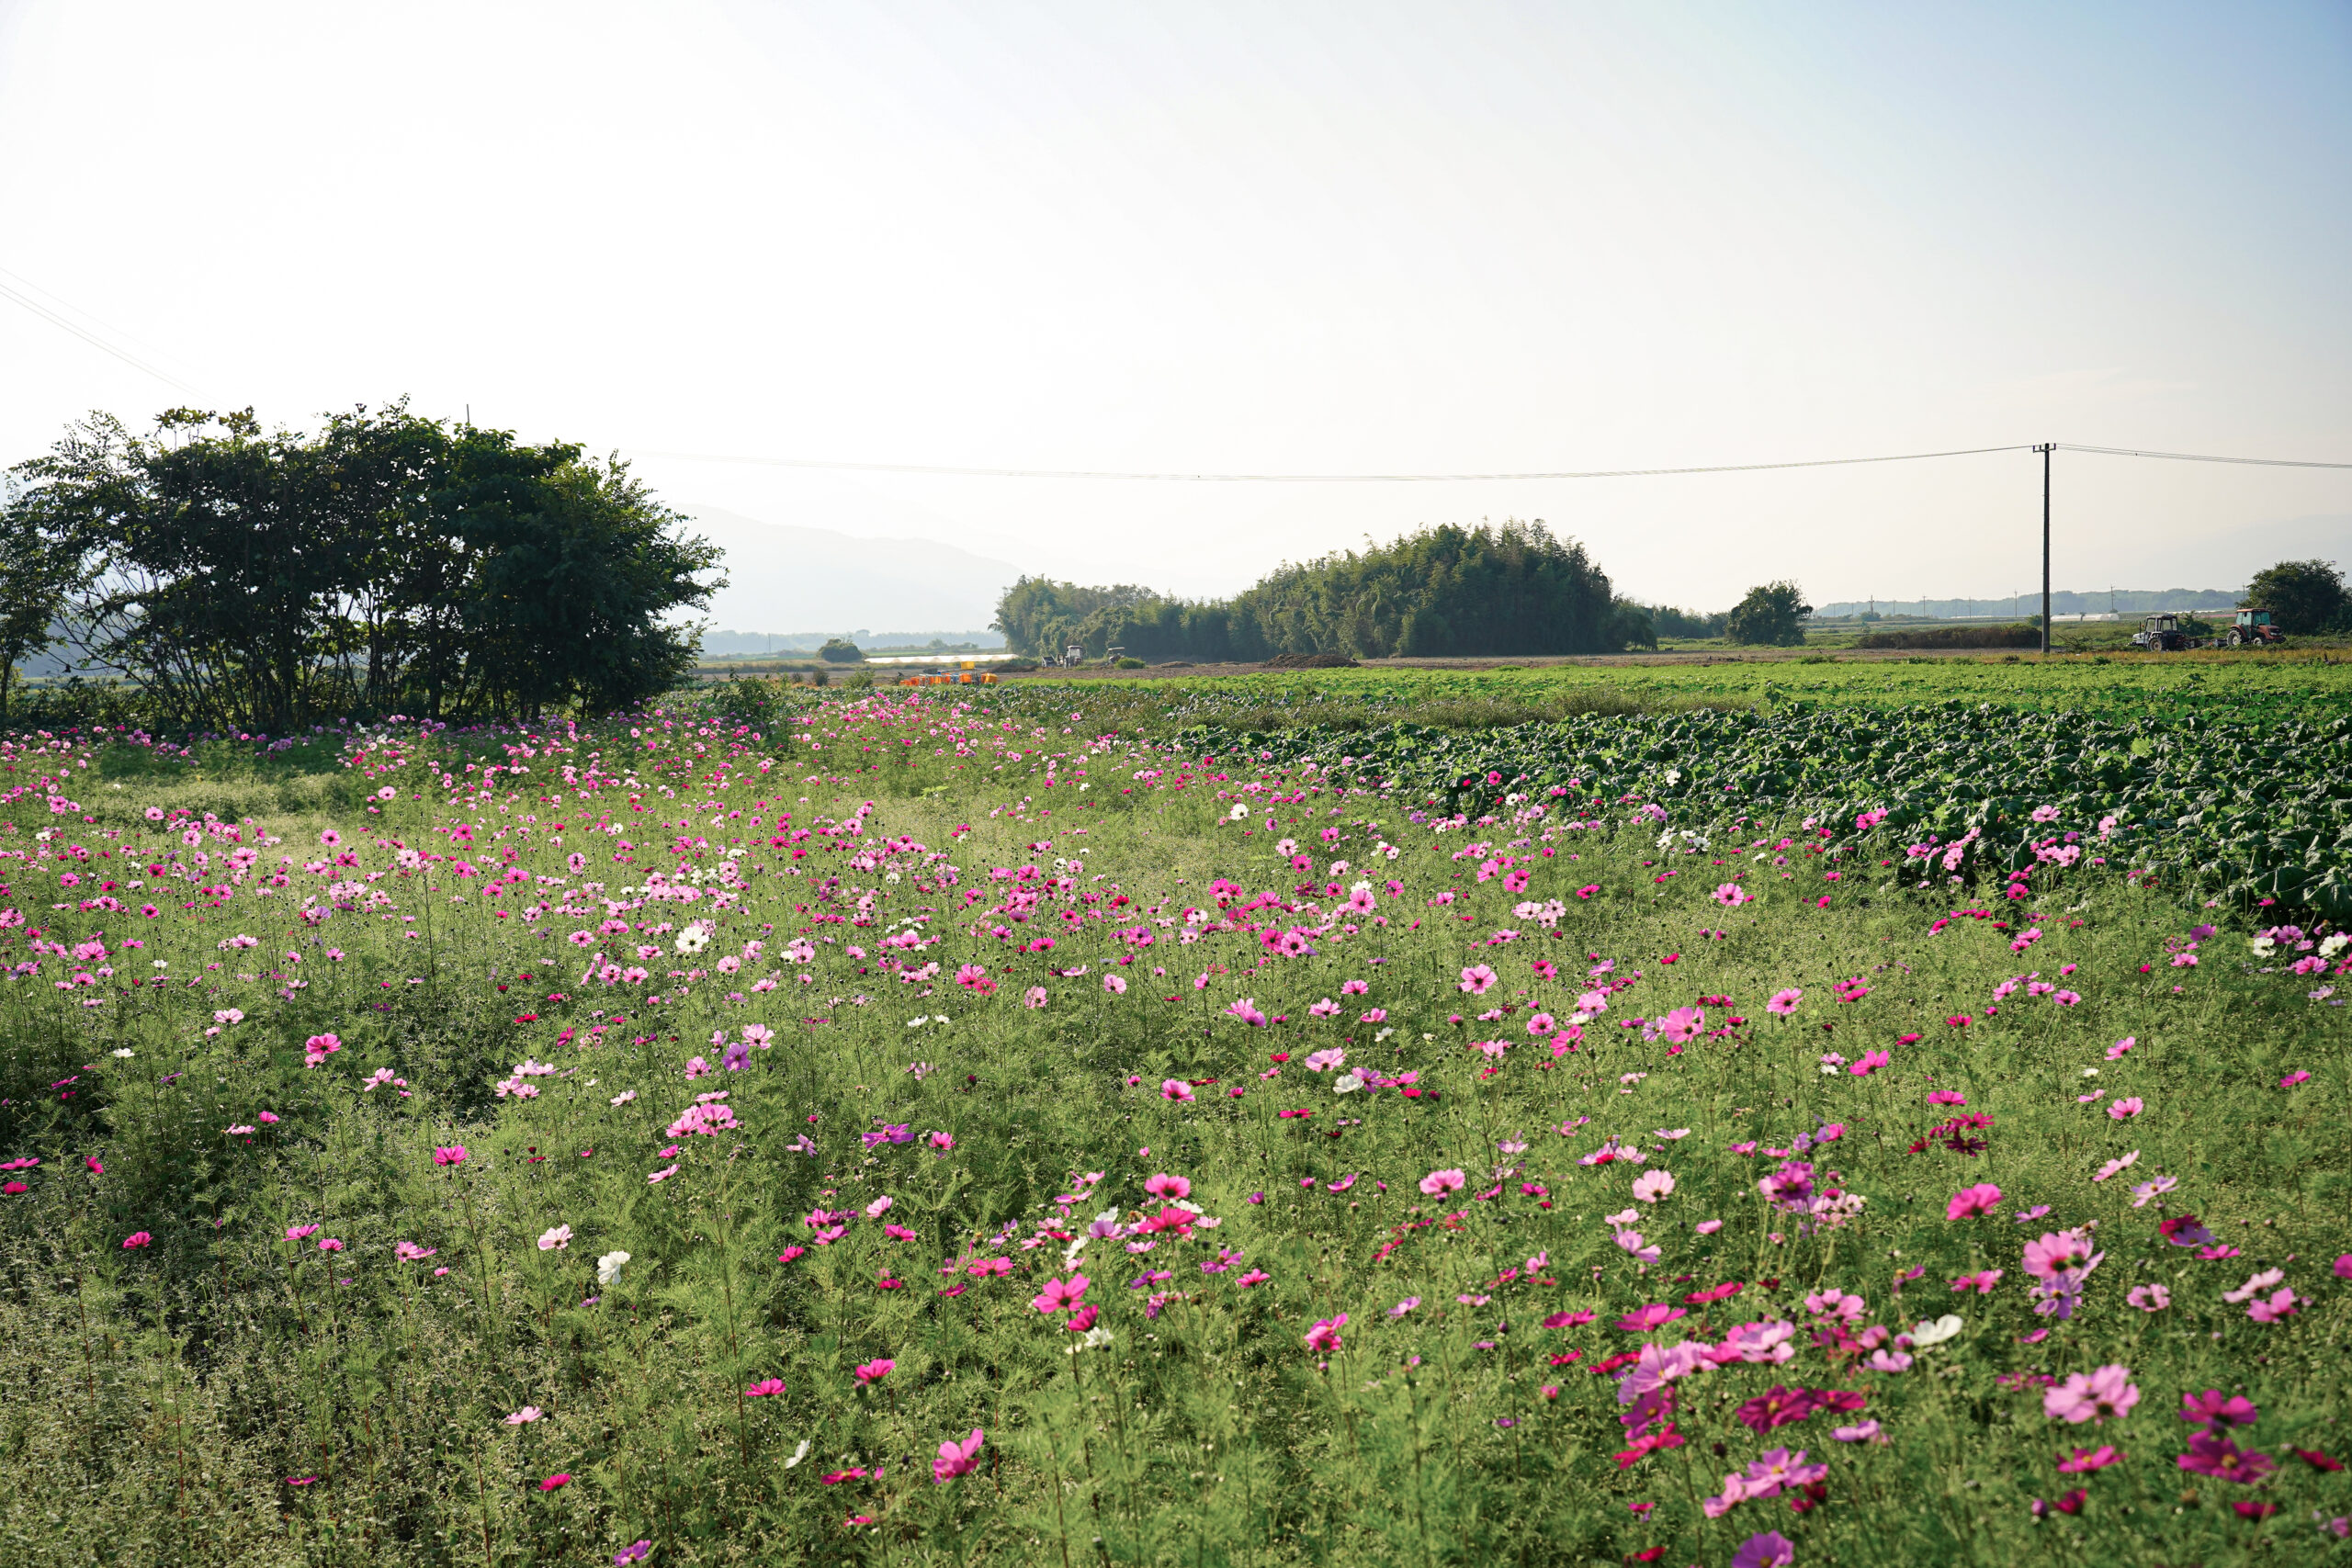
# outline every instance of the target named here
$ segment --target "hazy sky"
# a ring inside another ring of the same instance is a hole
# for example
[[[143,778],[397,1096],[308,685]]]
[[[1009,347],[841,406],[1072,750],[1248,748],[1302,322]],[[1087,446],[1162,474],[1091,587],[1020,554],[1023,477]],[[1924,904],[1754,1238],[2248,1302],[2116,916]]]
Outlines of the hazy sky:
[[[31,456],[92,407],[138,417],[190,400],[302,423],[325,408],[387,400],[603,449],[1017,468],[1342,472],[1591,468],[1777,460],[2049,440],[2345,460],[2352,446],[2352,6],[1693,5],[859,4],[174,4],[0,0],[0,279],[199,389],[198,400],[0,299],[0,457]],[[2019,454],[1863,469],[1583,482],[1239,486],[839,474],[641,457],[666,498],[860,535],[944,537],[1038,571],[1229,592],[1274,564],[1432,522],[1536,515],[1585,540],[1624,592],[1713,608],[1781,574],[1829,598],[2017,592],[2037,576],[2039,459]],[[2241,555],[2352,530],[2352,477],[2060,455],[2059,586],[2130,585],[2212,536]]]

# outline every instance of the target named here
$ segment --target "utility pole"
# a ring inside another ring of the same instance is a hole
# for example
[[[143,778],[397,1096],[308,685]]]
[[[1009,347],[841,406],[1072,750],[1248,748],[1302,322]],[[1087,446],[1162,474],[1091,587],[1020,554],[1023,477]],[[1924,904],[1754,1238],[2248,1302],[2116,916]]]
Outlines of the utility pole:
[[[2044,457],[2042,525],[2042,571],[2041,636],[2041,652],[2045,657],[2051,652],[2051,457],[2055,444],[2042,444],[2035,447]]]

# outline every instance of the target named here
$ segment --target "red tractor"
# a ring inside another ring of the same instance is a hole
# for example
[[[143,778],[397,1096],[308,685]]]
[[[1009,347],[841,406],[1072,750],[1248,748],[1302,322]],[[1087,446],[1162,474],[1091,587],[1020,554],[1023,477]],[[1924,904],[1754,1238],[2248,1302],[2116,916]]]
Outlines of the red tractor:
[[[2256,609],[2240,609],[2235,612],[2235,623],[2219,641],[2220,645],[2233,648],[2277,646],[2284,643],[2283,633],[2273,624],[2270,611]]]

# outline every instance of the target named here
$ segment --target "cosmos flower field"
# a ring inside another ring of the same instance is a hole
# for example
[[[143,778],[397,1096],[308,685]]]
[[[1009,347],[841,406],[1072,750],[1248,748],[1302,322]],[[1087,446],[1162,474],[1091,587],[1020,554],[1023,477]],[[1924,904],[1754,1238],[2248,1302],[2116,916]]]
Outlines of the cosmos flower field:
[[[2323,912],[2209,889],[2133,813],[2009,776],[2018,812],[1939,832],[1930,779],[1768,797],[1707,750],[1731,729],[1593,716],[1577,735],[1607,776],[1491,729],[1460,777],[1350,738],[1127,728],[1084,687],[805,694],[754,726],[698,707],[493,735],[399,723],[174,745],[137,734],[11,736],[0,750],[0,1507],[24,1562],[1696,1563],[1701,1564],[2323,1562],[2352,1550],[2345,1336],[2352,1306],[2347,940]],[[1939,766],[1970,772],[1960,728],[1939,719]]]

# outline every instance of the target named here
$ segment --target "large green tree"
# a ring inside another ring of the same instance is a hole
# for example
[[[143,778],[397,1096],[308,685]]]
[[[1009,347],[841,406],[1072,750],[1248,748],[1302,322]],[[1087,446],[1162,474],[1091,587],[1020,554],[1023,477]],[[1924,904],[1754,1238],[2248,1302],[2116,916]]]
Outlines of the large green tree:
[[[64,614],[85,656],[129,675],[172,716],[188,725],[288,729],[319,714],[406,712],[436,718],[537,717],[552,707],[623,708],[666,688],[692,663],[697,630],[681,615],[707,601],[718,556],[614,458],[598,463],[571,444],[523,445],[510,434],[424,419],[398,405],[331,416],[317,434],[264,430],[251,413],[167,412],[143,435],[102,414],[73,427],[51,452],[12,471],[25,527],[78,548],[80,591]]]
[[[1753,587],[1726,617],[1724,635],[1732,643],[1766,646],[1800,646],[1804,641],[1804,620],[1813,613],[1813,607],[1804,602],[1801,589],[1792,581],[1783,581]]]
[[[2270,610],[2274,624],[2287,635],[2310,635],[2333,629],[2345,623],[2352,605],[2341,572],[2333,563],[2312,559],[2278,563],[2255,575],[2242,602],[2243,607]]]

